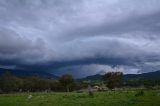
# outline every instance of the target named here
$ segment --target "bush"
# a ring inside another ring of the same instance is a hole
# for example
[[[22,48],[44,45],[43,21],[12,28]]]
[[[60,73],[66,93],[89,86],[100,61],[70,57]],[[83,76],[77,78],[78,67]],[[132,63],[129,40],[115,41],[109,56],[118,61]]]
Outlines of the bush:
[[[143,96],[144,95],[144,91],[139,91],[134,95],[137,96]]]

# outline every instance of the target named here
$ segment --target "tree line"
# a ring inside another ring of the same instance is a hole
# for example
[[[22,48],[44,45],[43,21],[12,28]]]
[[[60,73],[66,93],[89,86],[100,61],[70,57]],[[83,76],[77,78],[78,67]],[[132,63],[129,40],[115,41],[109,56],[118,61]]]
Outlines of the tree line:
[[[75,80],[72,76],[67,74],[60,77],[59,80],[47,79],[42,78],[34,76],[20,77],[15,76],[11,74],[8,72],[7,72],[1,76],[0,79],[0,93],[20,92],[39,92],[43,91],[48,92],[52,91],[59,92],[68,92],[78,90],[85,89],[90,85],[92,86],[97,85],[97,82],[93,82],[81,81]],[[160,85],[160,80],[132,80],[124,81],[123,78],[123,73],[121,72],[109,72],[105,74],[99,83],[99,84],[102,82],[110,89],[118,88],[123,87],[138,87],[143,85],[144,87],[149,88],[159,85]]]
[[[1,76],[0,79],[0,93],[4,93],[17,92],[39,92],[43,91],[48,92],[52,91],[59,92],[63,92],[77,90],[81,89],[86,88],[88,84],[83,82],[84,81],[75,81],[75,80],[71,75],[67,75],[67,74],[62,76],[59,80],[47,79],[42,78],[35,76],[19,77],[15,76],[8,72],[7,72]]]
[[[160,80],[144,80],[140,79],[132,80],[124,80],[123,77],[123,73],[121,72],[109,72],[105,74],[102,78],[102,79],[105,83],[108,88],[112,89],[122,87],[141,87],[143,86],[145,88],[152,88],[156,86],[160,86]]]

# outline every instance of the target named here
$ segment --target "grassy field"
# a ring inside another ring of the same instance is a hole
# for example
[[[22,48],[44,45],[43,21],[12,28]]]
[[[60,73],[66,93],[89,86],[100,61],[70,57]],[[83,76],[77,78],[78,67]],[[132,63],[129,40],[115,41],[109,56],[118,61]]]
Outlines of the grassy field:
[[[66,94],[67,93],[29,93],[11,94],[1,94],[0,97],[0,106],[160,106],[160,90],[145,90],[144,93],[144,95],[142,94],[135,96],[139,91],[116,91],[100,92],[96,92],[93,97],[89,96],[88,96],[87,92],[81,93],[74,93],[74,92]],[[30,94],[33,96],[31,99],[27,99]]]

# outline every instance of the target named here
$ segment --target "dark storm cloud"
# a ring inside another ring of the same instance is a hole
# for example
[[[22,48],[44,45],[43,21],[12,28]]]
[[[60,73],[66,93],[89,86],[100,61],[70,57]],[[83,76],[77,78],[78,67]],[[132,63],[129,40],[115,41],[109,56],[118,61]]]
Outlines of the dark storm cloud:
[[[76,68],[80,70],[79,73],[88,73],[82,70],[92,70],[96,72],[107,69],[106,67],[114,68],[118,65],[123,72],[127,73],[140,71],[144,72],[147,66],[148,71],[153,71],[153,67],[159,69],[160,53],[159,45],[160,46],[160,1],[158,0],[120,0],[79,0],[11,0],[0,0],[0,67],[5,67],[40,70],[44,70],[56,72],[58,74],[66,70],[71,69],[76,70]]]
[[[3,28],[1,28],[0,31],[0,46],[1,50],[0,51],[0,55],[1,61],[4,60],[4,61],[9,60],[14,60],[15,62],[19,60],[19,61],[24,62],[28,62],[26,61],[31,62],[28,60],[35,61],[40,59],[38,58],[43,58],[43,53],[40,53],[45,51],[43,50],[45,45],[42,39],[40,39],[40,38],[35,41],[30,40],[17,34],[17,33],[12,30],[7,29]],[[26,60],[23,60],[24,59]]]

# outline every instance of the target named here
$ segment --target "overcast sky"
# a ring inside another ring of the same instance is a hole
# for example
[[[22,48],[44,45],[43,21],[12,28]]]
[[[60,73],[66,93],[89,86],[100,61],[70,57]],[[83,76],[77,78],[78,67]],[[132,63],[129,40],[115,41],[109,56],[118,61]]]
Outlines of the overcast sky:
[[[139,73],[160,70],[160,0],[0,0],[0,68],[46,71],[59,75],[66,73],[72,74],[76,77],[83,77],[85,76],[103,72],[120,70],[125,73]]]

